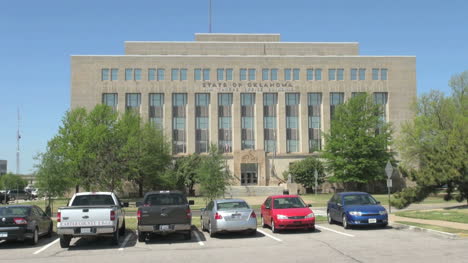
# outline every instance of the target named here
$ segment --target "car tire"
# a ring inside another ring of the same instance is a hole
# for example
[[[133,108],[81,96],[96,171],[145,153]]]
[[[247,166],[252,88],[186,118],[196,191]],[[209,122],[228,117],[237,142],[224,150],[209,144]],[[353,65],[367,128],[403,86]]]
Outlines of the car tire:
[[[211,238],[215,237],[216,233],[214,232],[213,232],[211,223],[210,221],[208,227],[209,235]]]
[[[333,220],[329,211],[327,211],[327,218],[328,224],[332,224],[336,222]]]
[[[145,242],[146,240],[147,234],[144,232],[138,231],[138,242]]]
[[[125,236],[126,228],[126,224],[124,219],[122,226],[119,230],[119,235],[121,236]]]
[[[116,246],[117,245],[119,244],[119,240],[120,234],[119,236],[120,230],[118,229],[113,233],[111,241],[111,244]]]
[[[273,233],[278,233],[278,230],[275,226],[274,220],[272,220],[271,223],[271,229]]]
[[[48,230],[45,236],[47,238],[48,238],[52,237],[53,229],[53,223],[51,222],[49,226]]]
[[[192,232],[189,230],[190,231],[186,231],[188,232],[184,234],[184,239],[187,240],[191,240],[192,236]]]
[[[69,248],[71,240],[71,236],[63,235],[65,236],[60,236],[60,244],[61,248]]]
[[[35,246],[33,245],[37,245],[39,239],[39,235],[38,230],[39,229],[35,228],[33,233],[33,237],[29,240],[29,244]]]
[[[249,235],[254,236],[256,236],[257,232],[257,231],[255,228],[254,230],[251,230],[249,231]]]
[[[262,215],[261,217],[261,224],[262,228],[266,228],[267,226],[264,221],[264,219]]]
[[[350,228],[349,224],[347,220],[347,218],[345,214],[343,214],[342,223],[344,229],[348,229]]]

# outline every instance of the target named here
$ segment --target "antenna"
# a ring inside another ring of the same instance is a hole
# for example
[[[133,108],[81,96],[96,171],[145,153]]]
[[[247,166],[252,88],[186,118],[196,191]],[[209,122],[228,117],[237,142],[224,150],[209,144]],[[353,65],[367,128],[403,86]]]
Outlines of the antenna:
[[[212,2],[213,1],[209,0],[209,33],[212,33]]]
[[[21,137],[20,132],[20,111],[18,106],[17,111],[17,144],[16,161],[16,174],[19,175],[20,171],[20,141]]]

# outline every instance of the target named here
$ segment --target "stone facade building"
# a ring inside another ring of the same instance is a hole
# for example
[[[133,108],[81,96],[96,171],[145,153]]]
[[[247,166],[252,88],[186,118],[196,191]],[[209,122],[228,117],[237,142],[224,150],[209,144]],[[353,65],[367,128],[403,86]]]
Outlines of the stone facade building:
[[[275,186],[284,181],[282,173],[290,163],[315,154],[324,146],[321,133],[329,129],[331,116],[335,107],[360,92],[371,94],[385,109],[385,120],[393,123],[397,133],[401,123],[413,117],[410,108],[416,96],[416,58],[412,56],[360,56],[358,43],[280,42],[280,34],[195,34],[195,41],[181,42],[125,42],[125,55],[80,55],[71,57],[71,106],[91,108],[100,103],[110,105],[120,112],[131,109],[138,111],[145,120],[153,122],[160,126],[171,140],[175,156],[207,152],[210,143],[214,143],[224,152],[229,166],[235,178],[234,185],[257,186]]]

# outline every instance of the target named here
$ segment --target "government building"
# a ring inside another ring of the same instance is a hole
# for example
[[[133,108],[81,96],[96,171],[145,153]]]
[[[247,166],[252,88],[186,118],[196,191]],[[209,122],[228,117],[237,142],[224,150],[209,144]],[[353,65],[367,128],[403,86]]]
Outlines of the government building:
[[[234,178],[233,186],[277,186],[284,181],[283,173],[290,163],[315,154],[324,147],[323,132],[327,132],[335,107],[361,92],[367,92],[385,109],[383,118],[393,124],[397,134],[401,124],[412,118],[411,106],[416,97],[416,58],[412,56],[360,56],[358,43],[280,42],[280,34],[195,34],[195,41],[179,42],[125,41],[125,55],[79,55],[71,57],[71,108],[84,107],[91,110],[96,104],[104,103],[118,111],[137,110],[143,119],[154,123],[162,128],[171,142],[174,156],[182,156],[194,153],[207,153],[210,144],[215,144],[223,151]]]

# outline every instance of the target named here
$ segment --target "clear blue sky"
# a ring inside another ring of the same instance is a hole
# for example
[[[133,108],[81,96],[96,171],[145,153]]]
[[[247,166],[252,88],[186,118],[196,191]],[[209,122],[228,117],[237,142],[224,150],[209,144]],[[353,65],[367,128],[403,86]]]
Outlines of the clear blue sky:
[[[106,0],[39,0],[16,0],[1,2],[0,14],[0,159],[8,159],[8,170],[15,171],[16,134],[16,111],[19,106],[22,115],[21,128],[21,173],[33,172],[33,156],[44,151],[48,140],[57,132],[62,117],[70,104],[70,55],[89,54],[123,54],[125,40],[144,41],[191,41],[195,32],[208,32],[208,0],[134,0],[130,1]],[[415,55],[417,59],[417,81],[418,95],[433,89],[449,92],[448,81],[451,75],[468,69],[468,0],[391,0],[384,1],[368,0],[363,1],[303,0],[213,0],[213,33],[280,33],[283,41],[350,42],[359,42],[361,55]]]

